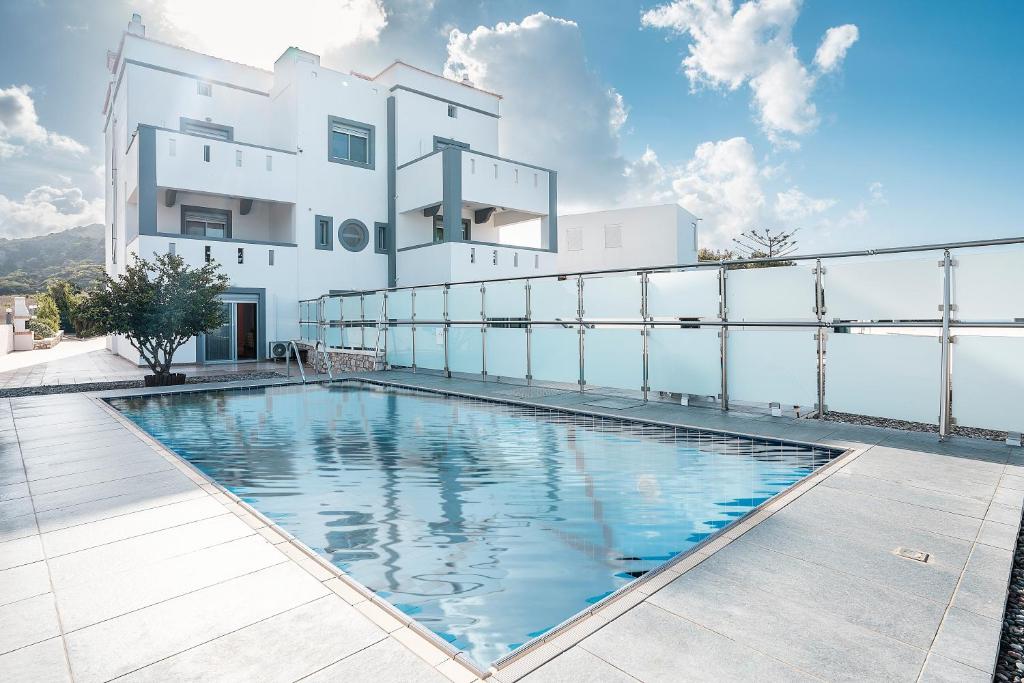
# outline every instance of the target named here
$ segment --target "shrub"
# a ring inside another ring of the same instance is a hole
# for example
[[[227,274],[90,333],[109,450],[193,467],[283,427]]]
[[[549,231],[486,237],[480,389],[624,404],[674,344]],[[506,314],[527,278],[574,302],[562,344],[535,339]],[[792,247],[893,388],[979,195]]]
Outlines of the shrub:
[[[61,329],[61,323],[58,309],[52,297],[48,294],[41,294],[36,299],[36,304],[35,319],[45,324],[54,330]]]
[[[56,334],[56,330],[47,323],[37,319],[33,319],[27,324],[28,329],[33,332],[34,339],[43,339],[51,337]]]

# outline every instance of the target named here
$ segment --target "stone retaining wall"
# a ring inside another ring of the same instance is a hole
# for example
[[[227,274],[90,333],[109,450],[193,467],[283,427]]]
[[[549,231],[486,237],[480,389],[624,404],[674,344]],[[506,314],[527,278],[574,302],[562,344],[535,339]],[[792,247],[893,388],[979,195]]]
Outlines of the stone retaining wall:
[[[346,349],[348,350],[329,350],[326,355],[333,374],[348,372],[360,372],[384,370],[385,366],[384,351],[379,351]],[[311,365],[315,373],[326,373],[326,366],[324,360],[324,354],[318,352],[314,353],[313,349],[307,345],[299,345],[307,349],[307,365]]]

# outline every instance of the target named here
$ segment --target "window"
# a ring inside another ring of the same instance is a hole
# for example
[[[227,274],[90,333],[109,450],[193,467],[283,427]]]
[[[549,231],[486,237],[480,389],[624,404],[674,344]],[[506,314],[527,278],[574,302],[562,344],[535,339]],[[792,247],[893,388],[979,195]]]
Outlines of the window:
[[[583,239],[582,228],[570,228],[566,231],[567,241],[567,251],[583,251]]]
[[[243,163],[243,152],[240,150],[236,150],[235,160],[237,167],[242,167]]]
[[[222,140],[229,141],[233,140],[233,128],[209,122],[185,118],[180,118],[180,128],[182,132]]]
[[[212,261],[211,246],[205,246],[204,253],[204,258],[206,263],[210,263]]]
[[[368,125],[328,116],[328,161],[365,167],[373,170],[374,127]]]
[[[173,255],[177,254],[176,253],[176,243],[172,242],[168,242],[168,254]]]
[[[112,236],[111,241],[111,258],[112,264],[117,264],[117,241],[116,237]]]
[[[537,254],[535,254],[535,269],[538,269],[539,267],[539,255]]]
[[[188,206],[181,206],[181,233],[185,235],[204,237],[225,238],[231,238],[231,212],[227,210]]]
[[[353,252],[358,252],[363,250],[367,245],[369,241],[369,232],[364,224],[360,221],[356,219],[348,219],[340,227],[338,233],[339,241],[346,250]]]
[[[495,179],[499,178],[498,177],[498,164],[493,164],[494,176]]]
[[[210,162],[211,158],[211,150],[210,145],[203,145],[203,158],[204,162]]]
[[[533,184],[535,188],[538,187],[538,174],[534,172],[533,177]]]
[[[266,158],[266,170],[268,171],[272,171],[272,159],[273,159],[271,155],[267,155]]]
[[[498,262],[498,254],[497,250],[492,250],[492,264],[497,266]]]
[[[171,137],[168,141],[168,152],[170,157],[176,157],[176,139]]]
[[[470,255],[470,260],[471,264],[476,262],[475,255],[475,248],[471,248]]]
[[[614,224],[604,226],[604,240],[606,249],[615,248],[621,248],[622,244],[621,225]]]
[[[268,254],[268,265],[270,266],[274,266],[274,262],[275,254],[274,249],[269,249]]]
[[[514,252],[514,264],[513,262],[514,267],[518,268],[519,264],[519,256],[517,251],[515,254]]]
[[[317,215],[315,218],[315,248],[321,250],[333,250],[333,217]]]
[[[444,241],[444,229],[443,216],[439,215],[435,215],[433,219],[433,242],[438,243]],[[471,223],[469,219],[462,219],[461,224],[462,226],[459,241],[471,241]]]
[[[237,263],[240,264],[244,264],[244,249],[242,248],[238,248],[237,251]]]
[[[458,110],[457,105],[448,104],[448,116],[451,118],[457,118]]]
[[[475,174],[476,159],[472,158],[470,160],[470,170],[471,174]]]
[[[210,97],[212,96],[212,84],[205,82],[197,81],[197,91],[198,95]]]
[[[514,178],[514,184],[518,184],[519,182],[519,169],[517,168],[513,170]]]
[[[388,242],[388,223],[375,222],[375,253],[382,254],[387,254],[389,249]]]

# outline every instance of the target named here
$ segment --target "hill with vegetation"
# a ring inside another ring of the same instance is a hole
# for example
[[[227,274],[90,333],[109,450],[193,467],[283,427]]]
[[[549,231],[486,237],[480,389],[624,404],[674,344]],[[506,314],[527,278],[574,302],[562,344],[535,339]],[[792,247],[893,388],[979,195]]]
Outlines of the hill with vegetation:
[[[18,239],[0,239],[0,295],[31,294],[45,290],[47,281],[57,279],[69,281],[82,289],[87,289],[100,280],[104,269],[104,227],[100,224],[92,224],[42,236]]]

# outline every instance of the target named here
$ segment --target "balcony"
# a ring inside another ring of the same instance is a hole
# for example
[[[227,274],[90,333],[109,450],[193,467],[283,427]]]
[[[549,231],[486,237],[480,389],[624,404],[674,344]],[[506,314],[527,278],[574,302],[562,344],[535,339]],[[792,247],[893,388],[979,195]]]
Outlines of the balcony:
[[[441,242],[398,249],[397,258],[398,286],[403,287],[442,283],[513,277],[528,277],[552,273],[556,266],[556,254],[550,251],[533,248],[482,242],[462,241],[458,242]]]

